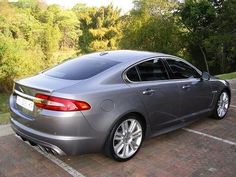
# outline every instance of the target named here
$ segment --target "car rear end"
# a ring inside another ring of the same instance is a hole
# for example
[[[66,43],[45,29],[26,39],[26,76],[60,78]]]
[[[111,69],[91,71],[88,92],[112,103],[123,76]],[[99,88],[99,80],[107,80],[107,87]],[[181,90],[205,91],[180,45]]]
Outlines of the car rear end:
[[[79,154],[95,150],[93,148],[89,149],[88,146],[95,142],[93,140],[95,134],[84,117],[81,111],[90,109],[90,105],[85,102],[66,98],[66,99],[53,96],[54,92],[53,87],[58,89],[60,89],[52,85],[61,85],[62,80],[57,80],[39,75],[35,77],[24,80],[23,84],[20,82],[15,83],[14,91],[10,98],[10,102],[11,124],[13,129],[23,140],[27,140],[32,144],[38,145],[55,154]],[[64,82],[61,87],[66,87],[74,84],[74,82]],[[36,79],[39,85],[32,84],[34,79]],[[47,90],[42,86],[47,86]],[[50,85],[46,82],[52,83]],[[34,88],[30,85],[36,86]]]
[[[90,125],[82,113],[91,109],[91,106],[84,100],[80,100],[78,94],[80,89],[76,90],[76,94],[66,93],[67,96],[58,94],[61,89],[72,88],[76,85],[81,87],[90,83],[89,79],[96,75],[97,75],[119,63],[114,61],[100,58],[94,58],[90,55],[84,56],[68,61],[57,66],[33,77],[30,77],[16,82],[13,92],[10,98],[11,124],[14,131],[25,140],[28,140],[32,144],[36,144],[44,147],[49,150],[59,154],[77,154],[93,152],[101,150],[103,143],[98,137],[98,133]]]

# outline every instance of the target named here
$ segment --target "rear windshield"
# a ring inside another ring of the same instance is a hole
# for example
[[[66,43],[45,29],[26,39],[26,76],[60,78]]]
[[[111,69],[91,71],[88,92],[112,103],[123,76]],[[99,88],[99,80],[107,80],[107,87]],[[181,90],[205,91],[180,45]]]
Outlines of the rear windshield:
[[[90,78],[106,70],[119,63],[119,62],[106,59],[89,59],[80,58],[76,59],[70,60],[44,72],[45,75],[57,78],[71,80],[82,80]]]

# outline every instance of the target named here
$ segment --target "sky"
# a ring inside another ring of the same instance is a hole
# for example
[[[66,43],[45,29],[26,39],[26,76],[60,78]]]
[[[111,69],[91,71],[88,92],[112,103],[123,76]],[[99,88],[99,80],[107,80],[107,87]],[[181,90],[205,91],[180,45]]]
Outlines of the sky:
[[[122,13],[125,13],[129,11],[133,7],[132,0],[43,0],[48,4],[58,4],[62,6],[62,7],[69,8],[73,7],[75,4],[79,3],[83,3],[88,5],[89,6],[94,6],[98,7],[102,6],[106,6],[111,3],[116,7],[119,7],[121,9]]]

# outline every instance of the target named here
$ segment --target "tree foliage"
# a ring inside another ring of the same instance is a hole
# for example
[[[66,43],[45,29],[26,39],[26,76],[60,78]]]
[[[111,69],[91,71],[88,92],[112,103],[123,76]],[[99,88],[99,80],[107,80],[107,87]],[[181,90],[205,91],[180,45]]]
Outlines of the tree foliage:
[[[236,13],[234,9],[236,8],[236,1],[234,0],[229,1],[213,0],[186,0],[185,4],[180,7],[179,16],[181,20],[180,21],[186,30],[183,34],[184,39],[185,43],[185,47],[188,51],[191,61],[198,66],[203,70],[206,70],[209,64],[210,72],[214,74],[234,71],[236,70],[235,55],[236,54],[233,45],[236,38],[235,24],[235,20]],[[207,64],[204,64],[204,59]]]
[[[178,54],[181,50],[180,35],[180,31],[176,23],[175,24],[176,19],[173,13],[175,9],[177,4],[170,2],[167,0],[136,0],[134,8],[131,12],[129,16],[126,17],[126,24],[127,28],[124,29],[124,36],[121,43],[123,48],[127,48],[139,50],[144,50],[161,52],[173,54]]]
[[[82,34],[79,39],[79,44],[78,46],[81,52],[83,53],[106,50],[118,49],[118,44],[122,34],[121,32],[122,23],[120,19],[120,11],[121,10],[114,8],[112,4],[111,4],[106,7],[94,8],[89,8],[85,6],[81,5],[81,7],[77,6],[74,10],[76,13],[80,22],[80,28],[82,32]]]
[[[35,48],[29,47],[29,43],[26,40],[22,39],[15,39],[8,37],[7,37],[0,35],[0,87],[2,90],[7,91],[12,87],[12,82],[15,78],[19,78],[25,76],[33,74],[40,71],[43,67],[42,63],[40,61],[43,56],[43,54],[40,48],[34,47]]]
[[[10,2],[3,0],[0,3],[0,91],[10,91],[14,80],[29,75],[34,74],[43,69],[56,64],[67,58],[85,53],[97,51],[121,49],[130,49],[162,52],[180,56],[190,61],[202,70],[209,70],[213,74],[236,71],[236,0],[187,0],[182,4],[175,0],[134,0],[134,7],[130,12],[122,15],[120,9],[116,8],[111,4],[104,7],[89,7],[84,4],[76,4],[72,9],[65,9],[57,5],[48,5],[40,0],[20,0],[16,2]]]

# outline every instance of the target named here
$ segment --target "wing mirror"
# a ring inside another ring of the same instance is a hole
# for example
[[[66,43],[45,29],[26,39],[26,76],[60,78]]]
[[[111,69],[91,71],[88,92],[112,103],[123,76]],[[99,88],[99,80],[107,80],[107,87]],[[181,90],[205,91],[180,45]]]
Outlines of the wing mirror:
[[[202,72],[201,80],[202,79],[204,81],[206,81],[210,79],[210,74],[207,72]]]

